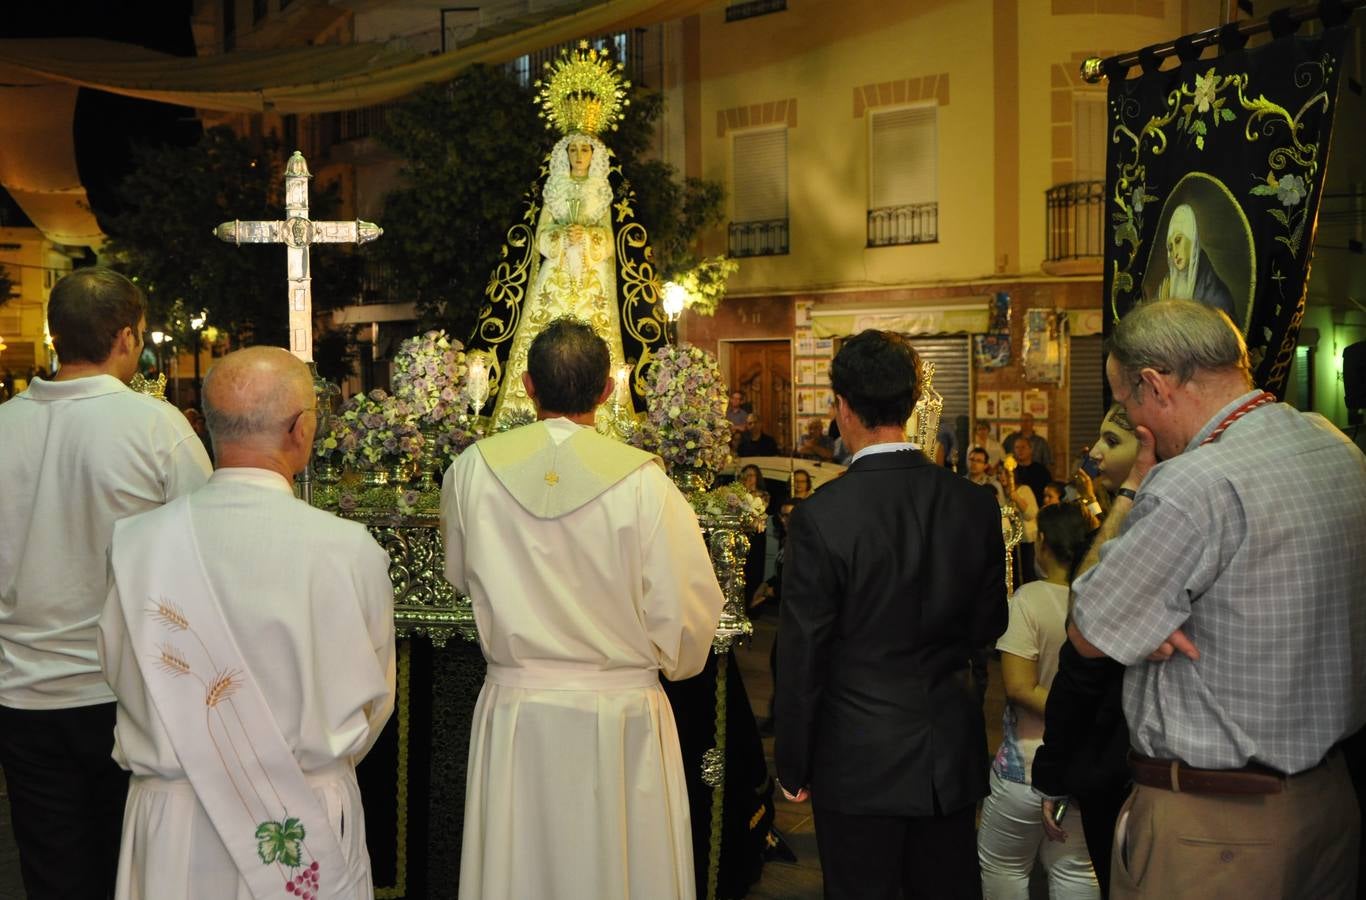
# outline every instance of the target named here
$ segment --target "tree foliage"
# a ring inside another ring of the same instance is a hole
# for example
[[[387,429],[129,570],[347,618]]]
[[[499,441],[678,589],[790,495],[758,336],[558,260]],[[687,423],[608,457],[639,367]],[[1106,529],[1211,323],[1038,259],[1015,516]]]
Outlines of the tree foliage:
[[[426,88],[391,113],[381,139],[402,158],[405,186],[387,195],[378,251],[392,268],[395,279],[416,303],[424,327],[442,327],[462,339],[472,332],[489,275],[497,260],[507,230],[520,218],[523,195],[537,175],[539,164],[548,148],[548,134],[536,116],[531,93],[498,70],[477,65],[448,84]]]
[[[228,220],[273,220],[283,218],[283,168],[286,157],[277,143],[268,140],[255,145],[224,127],[207,130],[196,146],[145,146],[135,149],[135,169],[116,187],[120,210],[102,222],[111,240],[106,250],[124,272],[141,284],[148,295],[148,325],[168,331],[188,346],[188,316],[201,309],[208,312],[208,322],[232,335],[238,343],[287,345],[286,248],[277,244],[232,246],[213,236],[214,226]],[[353,301],[358,278],[357,254],[341,246],[321,245],[310,249],[314,309],[325,310]],[[333,218],[339,206],[335,192],[314,184],[310,185],[310,217],[317,219]]]
[[[496,68],[472,67],[448,85],[427,88],[390,115],[383,141],[403,158],[406,185],[386,197],[380,252],[417,305],[423,327],[442,327],[462,339],[472,333],[492,270],[499,261],[507,230],[521,219],[526,192],[538,180],[542,160],[556,138],[537,116],[533,93]],[[665,280],[697,263],[690,249],[699,231],[721,221],[723,192],[719,184],[691,178],[679,183],[671,166],[648,157],[654,124],[663,111],[662,95],[637,92],[619,131],[602,135],[637,194],[636,216],[649,232],[657,270]]]

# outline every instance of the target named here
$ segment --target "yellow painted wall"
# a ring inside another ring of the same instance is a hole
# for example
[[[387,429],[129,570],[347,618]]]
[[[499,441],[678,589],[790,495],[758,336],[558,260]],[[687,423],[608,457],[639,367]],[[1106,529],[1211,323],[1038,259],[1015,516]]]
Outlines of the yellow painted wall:
[[[69,258],[59,252],[35,228],[0,228],[0,266],[4,266],[19,295],[0,307],[0,333],[9,349],[0,354],[0,373],[9,368],[21,376],[31,365],[46,369],[51,361],[44,341],[47,298],[52,284],[71,266]]]
[[[1072,165],[1072,97],[1074,92],[1106,92],[1105,84],[1086,85],[1079,76],[1079,62],[1089,56],[1108,56],[1173,39],[1183,34],[1183,21],[1188,20],[1194,30],[1219,24],[1217,0],[1129,2],[1130,12],[1098,13],[1097,8],[1119,8],[1120,3],[1020,1],[1019,8],[1019,73],[1014,85],[1000,85],[1003,94],[1015,95],[1020,113],[1018,156],[1019,176],[1019,249],[1021,272],[1036,271],[1046,256],[1045,193],[1052,186],[1074,180]]]
[[[788,137],[790,252],[787,256],[745,258],[731,288],[736,294],[767,294],[959,281],[1038,272],[1045,253],[1044,194],[1057,178],[1055,140],[1071,141],[1069,102],[1063,130],[1055,129],[1054,65],[1076,69],[1076,59],[1092,53],[1125,51],[1181,35],[1183,28],[1217,25],[1218,0],[942,0],[909,4],[870,0],[790,0],[786,11],[726,23],[722,4],[700,15],[700,173],[731,186],[731,126],[748,116],[751,125],[775,101],[797,102]],[[860,87],[930,79],[941,85],[939,116],[939,242],[866,249],[868,185],[868,117],[857,113],[855,94]],[[707,238],[707,252],[724,252],[725,232],[720,229]]]
[[[861,0],[838,4],[838,15],[831,15],[833,4],[808,0],[792,0],[784,12],[726,24],[720,8],[701,16],[702,175],[730,184],[730,136],[718,136],[717,111],[796,98],[797,116],[788,138],[790,253],[785,257],[745,258],[732,289],[742,293],[862,286],[946,279],[989,270],[991,247],[973,238],[982,226],[981,210],[991,208],[990,184],[983,184],[979,173],[990,170],[991,79],[980,63],[980,22],[990,16],[991,4],[984,1],[903,4]],[[863,86],[948,74],[948,104],[940,107],[938,126],[941,145],[956,147],[952,159],[942,152],[939,165],[940,243],[865,250],[868,188],[868,117],[855,115],[855,90]],[[707,249],[718,253],[726,243],[722,231]]]

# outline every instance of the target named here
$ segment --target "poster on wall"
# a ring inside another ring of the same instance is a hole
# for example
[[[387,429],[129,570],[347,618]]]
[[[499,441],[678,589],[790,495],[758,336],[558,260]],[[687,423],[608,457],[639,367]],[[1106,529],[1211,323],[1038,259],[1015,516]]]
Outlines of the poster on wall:
[[[1011,360],[1010,327],[1011,299],[1009,293],[999,292],[994,295],[989,307],[989,320],[987,333],[973,336],[974,359],[978,369],[987,370],[1008,366]]]
[[[1046,392],[1039,390],[1028,390],[1023,393],[1023,413],[1031,415],[1037,420],[1047,420],[1049,413],[1049,399]]]
[[[1022,396],[1020,391],[999,391],[998,415],[1002,418],[1019,419],[1022,413]]]
[[[977,419],[995,419],[998,415],[997,410],[998,396],[996,391],[976,391],[975,415]]]
[[[1229,47],[1215,60],[1188,59],[1178,67],[1129,79],[1110,71],[1106,204],[1105,333],[1138,304],[1169,297],[1194,299],[1224,311],[1246,337],[1257,384],[1280,395],[1284,392],[1304,308],[1309,263],[1326,168],[1346,33],[1340,24],[1308,38],[1285,33],[1253,51]],[[1287,18],[1281,31],[1294,32]]]

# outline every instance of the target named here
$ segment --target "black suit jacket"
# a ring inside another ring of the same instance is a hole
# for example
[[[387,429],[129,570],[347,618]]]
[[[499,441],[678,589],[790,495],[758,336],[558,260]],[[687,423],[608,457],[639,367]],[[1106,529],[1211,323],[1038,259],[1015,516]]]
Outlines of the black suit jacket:
[[[988,752],[982,706],[967,674],[971,651],[994,641],[1007,627],[1003,540],[999,507],[990,493],[930,461],[920,451],[898,451],[861,457],[843,476],[824,485],[794,510],[785,549],[776,710],[778,778],[790,790],[809,785],[816,805],[848,814],[921,816],[958,811],[988,794]]]

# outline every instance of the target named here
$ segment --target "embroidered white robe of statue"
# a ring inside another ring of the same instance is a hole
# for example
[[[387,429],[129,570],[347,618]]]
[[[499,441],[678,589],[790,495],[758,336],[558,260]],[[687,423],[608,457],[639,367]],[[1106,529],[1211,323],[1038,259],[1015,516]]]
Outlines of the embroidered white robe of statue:
[[[470,596],[489,673],[478,699],[471,733],[460,885],[462,900],[616,900],[691,900],[695,894],[688,800],[674,719],[658,675],[677,680],[697,674],[705,662],[723,601],[696,517],[690,505],[651,457],[560,418],[526,426],[477,444],[458,458],[444,477],[442,511],[448,580]]]
[[[184,559],[185,567],[202,566],[247,667],[265,695],[276,723],[326,814],[349,866],[365,866],[364,889],[355,894],[356,900],[372,898],[363,814],[353,768],[375,741],[394,707],[395,659],[389,558],[362,526],[313,508],[294,497],[290,484],[279,474],[259,469],[231,468],[217,470],[206,485],[188,497],[198,559]],[[132,773],[124,824],[116,896],[120,900],[254,900],[185,775],[166,728],[202,727],[203,719],[163,723],[128,642],[124,616],[147,612],[144,604],[121,596],[116,582],[100,621],[100,651],[104,672],[118,699],[114,758]],[[136,565],[153,548],[122,545],[117,531],[111,552],[118,566]]]

